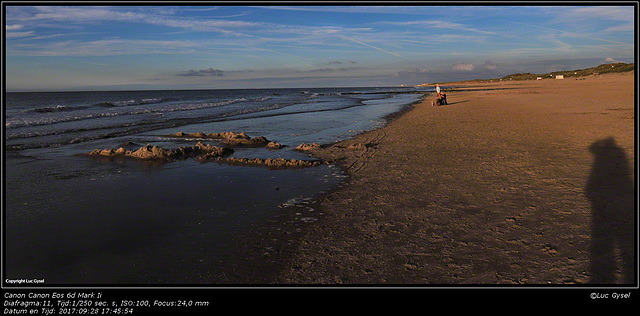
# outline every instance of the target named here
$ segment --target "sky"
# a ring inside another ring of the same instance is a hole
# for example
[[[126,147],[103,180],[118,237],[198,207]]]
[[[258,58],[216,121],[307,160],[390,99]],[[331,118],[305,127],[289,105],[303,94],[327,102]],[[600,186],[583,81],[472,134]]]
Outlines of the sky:
[[[409,6],[322,6],[314,5],[288,6],[226,5],[168,6],[126,5],[30,6],[20,3],[3,2],[5,31],[5,91],[133,90],[142,89],[188,89],[346,87],[411,85],[462,80],[496,78],[520,72],[540,73],[586,68],[612,62],[635,62],[635,6],[551,6],[547,5],[501,6],[426,5],[419,2]]]

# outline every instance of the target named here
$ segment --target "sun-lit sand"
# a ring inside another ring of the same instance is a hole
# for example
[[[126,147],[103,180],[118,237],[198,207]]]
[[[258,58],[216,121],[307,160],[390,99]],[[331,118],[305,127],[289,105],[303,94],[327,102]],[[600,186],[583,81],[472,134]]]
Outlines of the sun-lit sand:
[[[634,257],[633,237],[634,104],[634,72],[557,80],[456,84],[456,88],[447,92],[448,106],[432,107],[430,97],[384,127],[320,150],[315,154],[325,159],[338,159],[340,164],[349,170],[350,178],[346,185],[319,200],[320,220],[304,226],[294,248],[282,253],[292,257],[281,260],[284,267],[275,282],[287,284],[574,284],[631,282],[633,264],[624,260]]]

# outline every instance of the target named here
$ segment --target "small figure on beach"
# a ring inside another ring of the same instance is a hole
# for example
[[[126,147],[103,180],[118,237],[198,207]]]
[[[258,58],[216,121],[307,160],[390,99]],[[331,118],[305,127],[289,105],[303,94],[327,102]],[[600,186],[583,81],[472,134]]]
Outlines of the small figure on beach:
[[[448,104],[446,99],[446,95],[443,90],[442,92],[440,92],[438,96],[438,100],[439,100],[441,105],[446,105]]]
[[[439,84],[436,84],[436,89],[437,95],[436,93],[437,98],[431,102],[432,104],[432,106],[436,106],[447,105],[446,94],[445,94],[443,89],[440,88]]]

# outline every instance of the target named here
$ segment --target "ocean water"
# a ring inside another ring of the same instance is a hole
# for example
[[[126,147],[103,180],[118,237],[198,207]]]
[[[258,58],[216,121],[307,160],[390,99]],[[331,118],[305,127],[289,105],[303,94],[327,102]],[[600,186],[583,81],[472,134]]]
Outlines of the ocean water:
[[[202,163],[190,159],[164,163],[148,163],[130,159],[99,159],[78,155],[92,150],[124,147],[134,149],[150,144],[168,148],[193,145],[198,141],[220,146],[215,140],[177,139],[166,136],[178,132],[194,133],[243,132],[252,137],[263,136],[288,147],[277,150],[262,148],[235,148],[234,157],[309,159],[308,155],[292,150],[301,143],[329,144],[384,125],[385,117],[421,99],[424,89],[394,88],[351,88],[93,92],[7,93],[4,100],[5,140],[4,172],[5,280],[38,280],[40,286],[86,284],[110,285],[125,284],[189,284],[206,282],[205,276],[221,272],[241,232],[251,225],[259,225],[298,201],[307,201],[342,184],[346,176],[339,168],[329,165],[300,169],[272,170],[266,168],[224,165],[212,162]]]

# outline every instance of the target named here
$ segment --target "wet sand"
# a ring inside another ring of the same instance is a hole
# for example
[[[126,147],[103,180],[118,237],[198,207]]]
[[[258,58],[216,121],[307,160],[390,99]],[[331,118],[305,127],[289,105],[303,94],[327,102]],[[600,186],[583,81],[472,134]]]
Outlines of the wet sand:
[[[287,247],[261,257],[273,260],[263,273],[280,271],[275,281],[257,280],[274,284],[423,285],[479,284],[561,285],[568,284],[616,284],[633,282],[635,252],[633,184],[635,119],[634,73],[624,73],[557,80],[456,84],[454,90],[447,92],[448,106],[432,107],[430,97],[382,128],[316,151],[315,155],[328,160],[336,159],[350,173],[349,181],[344,186],[320,199],[315,207],[318,220],[296,226]],[[255,273],[262,268],[254,265]]]

